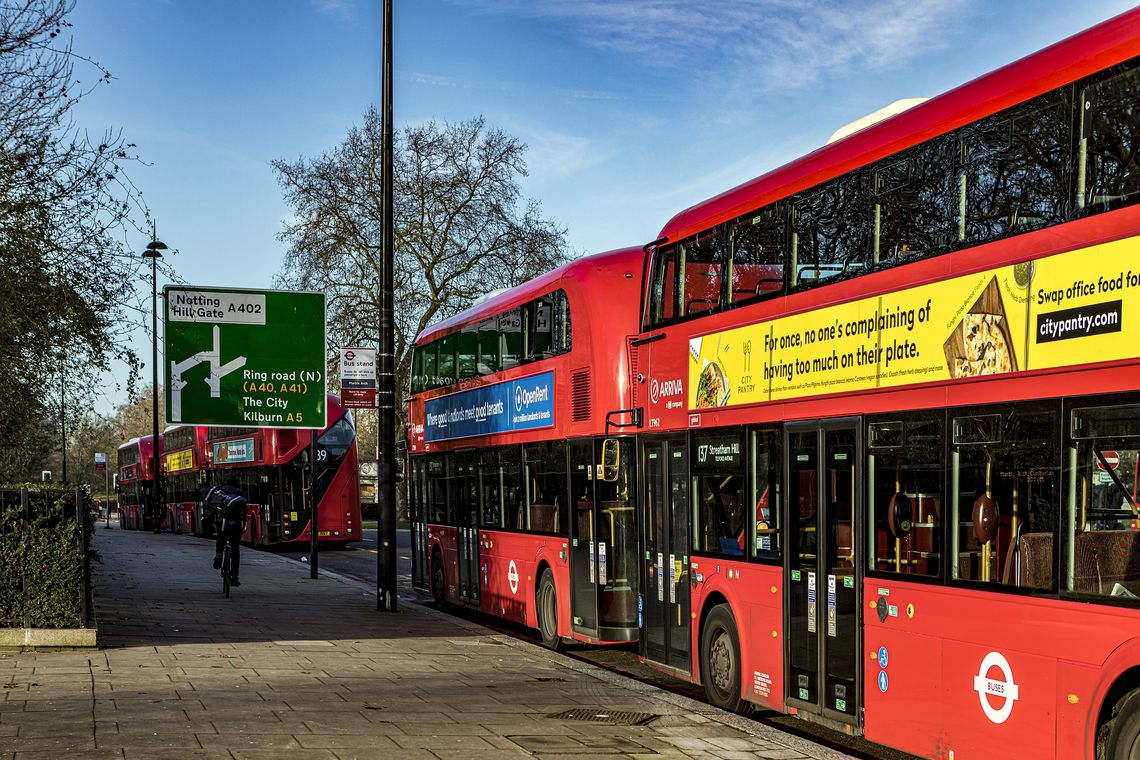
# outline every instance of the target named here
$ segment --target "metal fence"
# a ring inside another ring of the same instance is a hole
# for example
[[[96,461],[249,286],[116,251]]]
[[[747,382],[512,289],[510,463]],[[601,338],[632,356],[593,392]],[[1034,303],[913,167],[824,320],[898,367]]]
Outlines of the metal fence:
[[[93,522],[90,500],[82,490],[24,488],[0,488],[0,628],[85,628],[90,626],[91,595],[89,547]]]

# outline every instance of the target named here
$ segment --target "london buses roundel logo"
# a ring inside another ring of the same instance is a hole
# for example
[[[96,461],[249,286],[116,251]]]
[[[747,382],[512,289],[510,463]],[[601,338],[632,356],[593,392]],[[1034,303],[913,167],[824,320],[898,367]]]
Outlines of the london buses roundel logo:
[[[984,658],[974,679],[974,689],[978,694],[981,707],[987,718],[995,724],[1002,724],[1010,717],[1015,703],[1019,697],[1019,687],[1014,681],[1011,667],[1005,657],[1000,652],[990,652]],[[996,668],[1000,678],[991,678],[991,672]]]
[[[512,594],[517,594],[519,582],[519,576],[516,564],[514,560],[511,560],[508,568],[507,577]]]

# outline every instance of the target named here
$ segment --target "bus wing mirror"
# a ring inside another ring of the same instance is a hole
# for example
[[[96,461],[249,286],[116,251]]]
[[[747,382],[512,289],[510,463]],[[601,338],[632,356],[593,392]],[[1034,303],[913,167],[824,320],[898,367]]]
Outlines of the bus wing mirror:
[[[616,482],[620,469],[620,448],[618,439],[603,439],[602,452],[602,480],[605,482]]]

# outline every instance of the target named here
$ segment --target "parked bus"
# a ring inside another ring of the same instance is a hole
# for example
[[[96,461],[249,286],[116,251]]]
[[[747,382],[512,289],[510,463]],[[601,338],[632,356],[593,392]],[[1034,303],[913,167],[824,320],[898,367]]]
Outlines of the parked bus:
[[[1136,498],[1140,426],[1140,189],[1140,11],[1132,11],[869,127],[674,216],[647,250],[639,363],[646,381],[635,383],[633,405],[646,409],[638,440],[643,555],[641,656],[657,667],[703,685],[711,703],[739,711],[752,704],[792,714],[929,758],[1140,758],[1140,511]],[[683,384],[682,405],[652,389]]]
[[[172,532],[203,535],[207,533],[201,504],[198,489],[205,480],[207,459],[205,455],[208,428],[203,427],[179,425],[167,428],[162,434],[163,444],[163,473],[166,502],[166,522]],[[208,530],[212,534],[212,525]]]
[[[154,515],[148,511],[147,505],[151,503],[154,493],[153,436],[149,435],[130,440],[118,448],[117,454],[118,476],[117,483],[120,520],[120,524],[123,529],[143,530],[152,530]]]
[[[422,332],[415,341],[408,408],[409,498],[413,535],[413,583],[442,602],[466,606],[539,629],[545,644],[556,649],[566,638],[602,644],[637,640],[638,565],[636,551],[634,439],[616,436],[630,423],[630,377],[636,374],[636,353],[627,342],[637,334],[637,307],[644,254],[640,249],[625,249],[581,259],[498,295]]]
[[[243,540],[255,547],[310,543],[312,529],[309,491],[311,476],[311,431],[294,429],[211,427],[201,429],[205,467],[201,476],[218,485],[228,476],[234,476],[248,500],[249,516]],[[350,410],[345,409],[336,395],[327,396],[328,425],[317,433],[315,463],[315,492],[319,507],[318,539],[322,544],[341,545],[362,539],[358,454],[355,429]],[[211,534],[213,527],[201,512],[202,505],[198,504],[197,527],[205,534]]]

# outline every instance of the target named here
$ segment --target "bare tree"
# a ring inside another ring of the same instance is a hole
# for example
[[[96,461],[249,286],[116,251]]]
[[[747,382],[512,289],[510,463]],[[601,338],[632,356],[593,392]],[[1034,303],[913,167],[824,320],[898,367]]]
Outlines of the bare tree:
[[[70,408],[83,409],[114,358],[125,360],[134,370],[139,361],[126,346],[126,336],[136,323],[138,259],[126,248],[123,237],[132,229],[145,228],[146,211],[139,192],[124,174],[123,165],[135,160],[132,146],[115,130],[94,137],[71,121],[74,104],[112,76],[103,68],[74,52],[63,37],[74,0],[0,0],[0,330],[6,335],[0,349],[0,447],[42,447],[41,422],[50,415],[50,396],[61,383],[67,383]],[[0,467],[25,457],[12,451],[0,451]],[[77,67],[94,75],[94,81],[84,85],[77,77]],[[0,468],[0,478],[19,476]]]
[[[430,123],[403,129],[395,139],[394,172],[395,223],[394,310],[398,410],[409,371],[411,342],[424,327],[463,310],[489,291],[514,285],[559,265],[567,259],[565,230],[542,216],[538,202],[522,198],[518,180],[526,174],[525,145],[500,130],[487,126],[481,117],[457,124]],[[375,108],[365,113],[363,126],[351,128],[342,144],[316,158],[272,162],[294,218],[278,237],[290,246],[278,281],[281,286],[325,291],[329,299],[328,320],[330,345],[376,344],[378,329],[378,291],[382,213],[381,174],[382,126]]]

